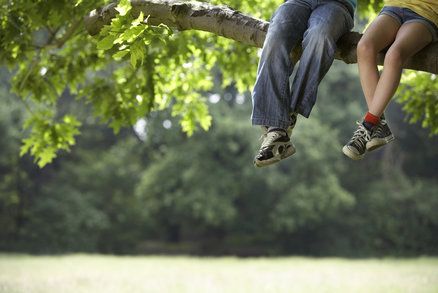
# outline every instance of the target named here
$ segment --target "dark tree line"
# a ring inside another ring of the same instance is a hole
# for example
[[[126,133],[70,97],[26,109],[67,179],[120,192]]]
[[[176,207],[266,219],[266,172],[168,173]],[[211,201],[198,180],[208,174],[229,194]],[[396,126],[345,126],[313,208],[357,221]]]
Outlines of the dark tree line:
[[[64,93],[57,106],[59,114],[68,111],[86,121],[81,128],[82,135],[73,149],[42,169],[37,168],[30,156],[19,157],[20,141],[24,134],[20,127],[26,113],[19,101],[8,93],[9,76],[2,70],[0,93],[0,226],[0,250],[42,253],[54,253],[82,251],[108,253],[183,253],[206,254],[271,255],[291,254],[360,256],[375,255],[406,255],[437,254],[438,228],[438,202],[437,191],[438,141],[417,125],[408,125],[399,107],[395,105],[386,113],[398,140],[359,162],[352,162],[342,156],[340,148],[349,135],[352,122],[358,118],[364,106],[354,68],[338,64],[330,72],[322,85],[316,110],[308,120],[300,120],[293,137],[298,154],[272,168],[255,169],[250,162],[257,147],[258,129],[252,128],[249,120],[250,104],[249,97],[238,96],[233,87],[222,90],[217,85],[214,90],[222,99],[211,106],[213,122],[210,132],[197,132],[190,138],[181,132],[176,119],[170,118],[166,111],[152,113],[147,119],[145,128],[124,128],[116,135],[90,116],[90,108],[85,105],[76,106],[68,92]]]

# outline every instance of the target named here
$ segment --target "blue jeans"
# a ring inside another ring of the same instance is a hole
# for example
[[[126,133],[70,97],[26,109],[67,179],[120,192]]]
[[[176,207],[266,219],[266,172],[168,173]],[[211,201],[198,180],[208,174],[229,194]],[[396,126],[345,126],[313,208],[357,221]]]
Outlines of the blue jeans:
[[[347,0],[288,0],[277,9],[272,18],[263,47],[252,97],[253,103],[252,124],[278,127],[286,129],[290,124],[290,114],[296,112],[308,118],[316,101],[318,85],[333,63],[337,40],[344,34],[351,30],[353,23],[352,12]],[[302,41],[303,52],[291,90],[289,80],[295,65],[290,58],[290,51]]]

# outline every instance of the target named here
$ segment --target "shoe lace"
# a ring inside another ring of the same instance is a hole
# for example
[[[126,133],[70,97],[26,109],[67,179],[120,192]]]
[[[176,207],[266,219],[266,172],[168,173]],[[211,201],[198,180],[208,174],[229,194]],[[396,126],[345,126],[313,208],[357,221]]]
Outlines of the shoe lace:
[[[382,135],[383,129],[384,131],[384,129],[383,125],[384,126],[387,124],[385,120],[382,119],[378,125],[377,126],[375,130],[374,130],[372,135],[374,136],[378,136]]]
[[[351,138],[350,142],[355,143],[359,143],[362,147],[365,146],[366,142],[370,140],[370,133],[360,122],[356,122],[357,126],[358,124],[358,128],[354,133],[352,139]]]
[[[263,149],[271,145],[275,140],[284,135],[279,131],[270,131],[272,132],[267,132],[267,133],[263,135],[263,139],[264,137],[261,147],[261,149]]]

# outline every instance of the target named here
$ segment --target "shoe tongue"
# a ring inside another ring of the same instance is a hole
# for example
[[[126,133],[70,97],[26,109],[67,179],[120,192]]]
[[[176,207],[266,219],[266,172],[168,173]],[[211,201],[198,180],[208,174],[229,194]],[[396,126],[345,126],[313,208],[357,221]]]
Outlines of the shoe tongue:
[[[371,130],[376,126],[366,121],[363,121],[362,124],[365,128],[366,129],[369,131],[373,131]]]

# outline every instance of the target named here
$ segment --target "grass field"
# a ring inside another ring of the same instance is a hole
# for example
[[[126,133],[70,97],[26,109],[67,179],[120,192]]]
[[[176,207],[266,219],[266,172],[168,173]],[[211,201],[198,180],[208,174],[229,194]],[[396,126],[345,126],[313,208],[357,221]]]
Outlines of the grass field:
[[[92,255],[42,256],[12,255],[0,255],[0,292],[14,293],[19,292],[33,293],[90,292],[127,292],[131,293],[138,292],[206,292],[210,293],[221,292],[336,292],[438,292],[438,258],[396,259],[371,259],[353,260],[333,258],[318,259],[310,258],[250,258],[242,259],[229,257],[223,258],[161,257],[124,257]]]

